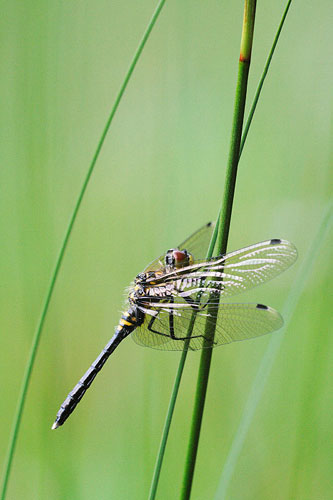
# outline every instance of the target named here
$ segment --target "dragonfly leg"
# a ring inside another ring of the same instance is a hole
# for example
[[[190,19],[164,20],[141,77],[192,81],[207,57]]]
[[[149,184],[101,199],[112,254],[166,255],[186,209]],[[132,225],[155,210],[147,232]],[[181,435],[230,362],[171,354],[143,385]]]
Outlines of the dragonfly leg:
[[[186,302],[191,306],[193,310],[198,311],[199,311],[205,308],[207,304],[206,302],[204,305],[202,305],[198,304],[195,300],[190,297],[183,297]]]
[[[204,309],[208,304],[208,300],[206,303],[202,304],[201,304],[197,302],[189,296],[184,296],[180,293],[179,295],[190,305],[192,309],[196,311],[200,311]]]
[[[169,325],[170,335],[162,333],[157,331],[152,328],[154,322],[156,318],[155,316],[152,317],[149,323],[147,329],[156,334],[168,337],[174,340],[186,340],[186,338],[182,337],[180,338],[175,336],[174,331],[174,318],[173,311],[169,312]],[[167,303],[174,303],[174,298],[170,297]],[[192,337],[190,338],[195,338],[193,337]]]
[[[154,321],[155,323],[156,317],[154,316],[152,317],[147,327],[147,329],[153,333],[170,338],[174,340],[185,340],[189,338],[193,338],[202,337],[201,335],[196,337],[177,337],[174,335],[173,318],[173,314],[170,313],[169,318],[170,335],[160,332],[152,328]]]
[[[152,317],[147,327],[147,329],[153,333],[176,340],[184,341],[198,338],[202,338],[206,340],[209,340],[203,335],[197,335],[182,337],[177,337],[174,332],[174,316],[172,312],[170,312],[169,315],[169,321],[170,335],[160,332],[154,329],[153,330],[153,325],[157,317],[153,316]],[[173,302],[173,298],[168,301],[169,302]],[[191,349],[190,345],[188,349]]]
[[[171,310],[171,312],[169,314],[169,326],[170,334],[171,338],[175,339],[174,328],[174,319],[173,310]],[[174,298],[172,297],[170,297],[170,303],[174,303]]]
[[[191,306],[191,308],[197,311],[199,310],[200,306],[190,297],[183,297],[186,302]]]
[[[194,311],[202,311],[208,304],[208,302],[207,302],[203,304],[199,304],[194,300],[190,297],[183,297],[185,301],[189,304]],[[202,338],[206,340],[210,340],[204,335],[199,335],[195,336],[191,336],[183,337],[179,339],[175,337],[171,337],[177,340],[185,340],[197,338]],[[217,344],[217,342],[213,342],[213,344]]]
[[[147,329],[153,333],[164,336],[170,338],[170,335],[166,334],[163,333],[153,329],[152,327],[154,322],[155,322],[156,318],[157,317],[153,316],[152,317],[147,327]]]
[[[184,339],[175,337],[174,330],[174,317],[173,312],[172,310],[169,314],[169,325],[170,335],[162,333],[157,331],[152,328],[153,324],[156,319],[154,315],[151,319],[147,327],[150,331],[159,335],[165,336],[171,338],[175,340],[182,340]],[[174,302],[174,298],[170,297],[167,303],[172,303]]]

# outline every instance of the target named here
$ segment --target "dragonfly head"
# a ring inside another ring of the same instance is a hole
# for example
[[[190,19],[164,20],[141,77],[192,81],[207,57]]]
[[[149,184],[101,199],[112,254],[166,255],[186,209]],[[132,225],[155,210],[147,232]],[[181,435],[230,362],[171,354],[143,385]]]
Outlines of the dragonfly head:
[[[193,262],[193,257],[187,250],[171,249],[169,250],[168,250],[165,256],[165,264],[167,267],[176,268],[176,269],[184,267],[192,264]]]

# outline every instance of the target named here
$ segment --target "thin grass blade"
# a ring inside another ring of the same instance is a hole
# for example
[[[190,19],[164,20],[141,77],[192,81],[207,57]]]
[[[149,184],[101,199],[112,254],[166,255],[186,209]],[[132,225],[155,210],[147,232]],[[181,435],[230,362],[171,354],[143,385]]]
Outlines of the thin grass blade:
[[[23,379],[17,406],[14,417],[13,424],[9,440],[9,444],[4,466],[4,470],[1,487],[1,500],[5,499],[8,482],[21,420],[32,371],[36,356],[39,343],[45,320],[55,285],[62,263],[63,259],[79,210],[80,206],[106,137],[114,117],[140,56],[166,0],[160,0],[134,55],[133,59],[126,74],[122,85],[116,98],[96,149],[95,153],[89,167],[70,219],[60,251],[57,259],[39,321],[33,337],[31,348]]]
[[[227,498],[227,491],[248,432],[257,408],[262,396],[275,360],[281,347],[285,333],[291,320],[300,298],[304,290],[313,266],[319,254],[322,245],[329,230],[333,223],[333,204],[331,203],[323,215],[321,224],[317,233],[313,239],[311,245],[289,293],[283,309],[282,314],[285,320],[285,325],[281,332],[274,335],[271,339],[261,362],[252,386],[237,430],[223,468],[218,488],[215,496],[215,500],[222,500]]]

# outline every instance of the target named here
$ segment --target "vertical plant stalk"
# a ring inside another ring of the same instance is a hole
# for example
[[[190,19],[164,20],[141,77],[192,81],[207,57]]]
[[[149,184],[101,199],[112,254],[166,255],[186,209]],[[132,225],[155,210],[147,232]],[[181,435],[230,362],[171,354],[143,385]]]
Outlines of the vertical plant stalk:
[[[57,258],[50,282],[49,287],[38,324],[33,337],[30,353],[24,375],[9,441],[9,444],[4,466],[4,470],[1,488],[1,500],[5,499],[7,487],[21,420],[32,371],[36,356],[39,343],[45,320],[56,282],[70,237],[75,222],[85,193],[89,182],[109,129],[124,93],[141,54],[152,30],[163,7],[165,0],[160,0],[134,55],[112,108],[98,144],[94,155],[89,167],[69,222],[61,248]]]
[[[186,359],[187,353],[186,349],[183,350],[179,364],[168,408],[156,461],[149,496],[149,500],[154,500],[156,496],[157,488],[161,470],[164,455],[167,441],[180,384],[183,371]],[[256,91],[246,123],[243,130],[240,148],[240,156],[241,156],[255,111],[265,79],[268,73],[269,68],[274,52],[291,4],[292,0],[288,0],[274,39],[260,79]],[[217,220],[212,239],[207,255],[207,259],[212,257],[217,235],[220,214]]]
[[[242,139],[240,149],[240,155],[241,155],[248,133],[259,98],[265,79],[267,75],[270,64],[276,47],[283,27],[285,21],[290,7],[292,0],[288,0],[283,14],[279,25],[270,51],[263,70],[255,95],[244,129],[242,135]]]
[[[188,347],[190,340],[184,341],[184,347],[178,367],[172,392],[163,430],[159,449],[156,461],[151,485],[148,500],[155,500],[157,489],[166,446],[174,410],[182,376],[182,375],[186,360],[188,351]],[[217,226],[215,226],[207,254],[208,256],[212,256],[217,236]],[[190,337],[194,328],[195,318],[195,313],[192,316],[187,335]]]
[[[154,500],[156,495],[158,483],[162,466],[164,456],[168,437],[177,397],[184,367],[188,351],[184,348],[181,357],[176,375],[173,389],[169,403],[163,431],[160,443],[159,451],[157,457],[155,465],[154,470],[152,481],[149,493],[148,500]]]
[[[217,244],[217,254],[226,253],[231,218],[237,173],[246,98],[247,84],[250,64],[253,39],[256,4],[256,0],[245,0],[243,24],[237,82],[231,139],[222,206],[219,222]],[[201,427],[212,355],[212,347],[207,347],[202,350],[197,383],[188,450],[186,460],[181,494],[180,499],[185,500],[190,498]],[[214,328],[207,328],[205,334],[209,336],[211,342],[214,337]]]

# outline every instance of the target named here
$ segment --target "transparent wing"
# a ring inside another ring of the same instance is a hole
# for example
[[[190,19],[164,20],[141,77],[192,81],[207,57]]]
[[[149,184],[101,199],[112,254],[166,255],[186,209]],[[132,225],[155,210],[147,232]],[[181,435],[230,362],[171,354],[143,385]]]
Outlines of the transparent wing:
[[[216,328],[214,340],[214,347],[238,341],[254,338],[274,331],[282,327],[283,319],[277,311],[269,307],[258,304],[219,304],[215,309],[217,316]],[[146,314],[144,324],[135,330],[132,336],[137,344],[163,350],[183,350],[185,340],[189,333],[189,326],[193,317],[193,309],[188,307],[170,308],[169,304],[165,304],[164,309],[160,309],[155,316]],[[206,322],[212,323],[212,318],[205,308],[196,313],[193,332],[187,348],[191,350],[203,349]],[[170,314],[172,317],[174,334],[177,339],[170,338]],[[152,321],[151,328],[160,334],[154,333],[147,328]],[[151,312],[155,314],[156,310]]]
[[[190,253],[196,258],[199,259],[205,257],[215,225],[213,222],[209,222],[194,233],[178,246],[179,249],[182,250],[186,249]]]
[[[297,251],[294,245],[286,240],[272,239],[227,254],[207,261],[197,261],[192,265],[166,273],[158,280],[154,279],[157,283],[173,284],[174,289],[173,293],[183,298],[195,300],[198,292],[207,297],[214,291],[221,297],[228,297],[252,288],[273,278],[293,264],[297,257]],[[148,278],[147,286],[150,280]]]
[[[196,258],[200,258],[204,257],[207,252],[209,244],[215,224],[211,222],[202,227],[194,233],[178,246],[176,248],[182,250],[186,249],[190,253]],[[164,261],[165,253],[156,259],[152,262],[145,268],[143,272],[154,271],[160,269],[164,266]]]

